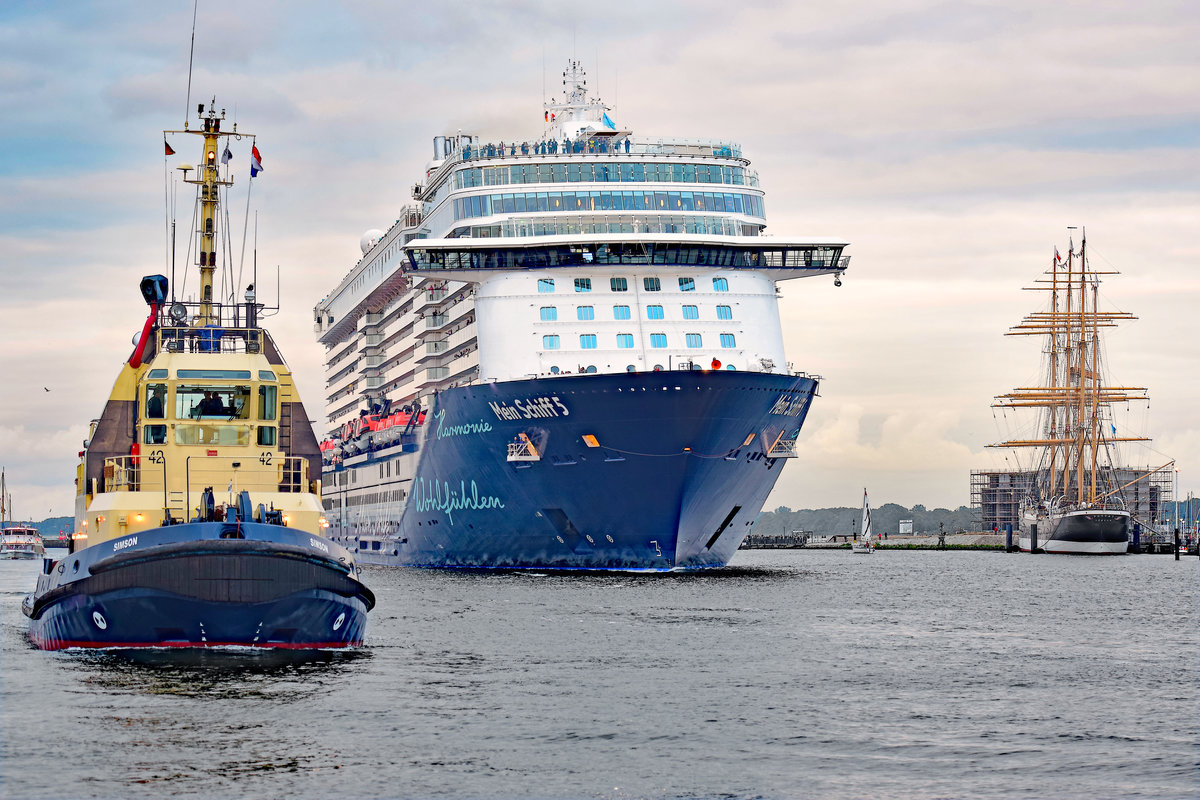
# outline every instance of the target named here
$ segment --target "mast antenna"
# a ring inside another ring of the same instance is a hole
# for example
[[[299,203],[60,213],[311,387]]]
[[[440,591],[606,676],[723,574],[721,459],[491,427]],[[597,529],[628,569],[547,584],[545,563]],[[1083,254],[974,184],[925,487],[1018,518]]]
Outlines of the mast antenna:
[[[198,11],[198,0],[194,0],[194,5],[193,22],[191,34],[191,42],[189,52],[189,62],[188,81],[185,108],[184,131],[188,130],[188,116],[191,108],[190,99],[190,94],[193,65],[195,33],[196,22]]]

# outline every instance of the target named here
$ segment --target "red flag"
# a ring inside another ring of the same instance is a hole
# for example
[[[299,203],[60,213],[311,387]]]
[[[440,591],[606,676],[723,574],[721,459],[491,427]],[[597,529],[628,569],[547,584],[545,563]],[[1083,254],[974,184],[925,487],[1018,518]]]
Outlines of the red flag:
[[[176,151],[172,148],[168,142],[164,138],[165,155],[167,156],[174,155]]]

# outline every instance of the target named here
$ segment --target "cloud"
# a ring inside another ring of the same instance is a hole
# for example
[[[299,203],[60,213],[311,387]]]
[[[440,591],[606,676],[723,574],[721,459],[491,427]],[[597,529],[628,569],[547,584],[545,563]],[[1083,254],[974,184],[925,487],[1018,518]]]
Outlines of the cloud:
[[[1183,332],[1200,300],[1196,121],[1200,118],[1200,19],[1185,2],[1079,7],[1037,3],[853,2],[829,6],[767,3],[657,2],[592,6],[542,2],[422,5],[363,2],[252,5],[198,23],[191,104],[212,99],[257,140],[267,168],[246,203],[246,141],[234,146],[238,184],[227,207],[238,262],[243,230],[258,223],[259,296],[280,294],[284,311],[270,322],[314,418],[323,412],[323,353],[312,335],[311,309],[357,261],[359,235],[396,219],[430,154],[431,137],[460,129],[495,139],[534,139],[540,134],[543,91],[554,95],[564,59],[581,58],[596,92],[617,106],[613,117],[642,136],[674,135],[738,140],[761,176],[772,234],[842,236],[851,242],[852,266],[840,290],[827,278],[782,283],[781,315],[789,361],[825,378],[802,435],[803,456],[787,467],[768,506],[854,505],[864,483],[879,501],[954,507],[967,502],[968,470],[1004,456],[983,446],[1002,437],[989,406],[994,395],[1038,379],[1038,344],[1002,335],[1037,303],[1027,286],[1066,243],[1068,225],[1087,226],[1094,259],[1122,270],[1103,285],[1106,300],[1141,317],[1110,335],[1106,352],[1113,376],[1151,389],[1151,410],[1128,423],[1145,425],[1186,470],[1200,458],[1192,404],[1200,389],[1195,351]],[[102,404],[145,313],[136,285],[143,274],[170,273],[165,205],[175,198],[179,271],[186,270],[191,197],[182,191],[164,197],[160,131],[181,126],[185,105],[191,9],[81,4],[64,13],[34,5],[14,7],[0,21],[0,104],[7,122],[0,174],[0,272],[4,277],[5,346],[0,352],[0,454],[19,505],[66,510],[79,440]],[[179,134],[172,139],[183,158],[195,162],[194,142]]]

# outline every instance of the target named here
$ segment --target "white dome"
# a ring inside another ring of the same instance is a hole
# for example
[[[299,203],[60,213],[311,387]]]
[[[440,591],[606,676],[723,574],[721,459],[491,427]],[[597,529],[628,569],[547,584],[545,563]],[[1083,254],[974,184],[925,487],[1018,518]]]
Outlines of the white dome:
[[[383,231],[376,229],[370,229],[363,234],[360,240],[360,247],[364,255],[367,254],[373,245],[377,243],[384,235]]]

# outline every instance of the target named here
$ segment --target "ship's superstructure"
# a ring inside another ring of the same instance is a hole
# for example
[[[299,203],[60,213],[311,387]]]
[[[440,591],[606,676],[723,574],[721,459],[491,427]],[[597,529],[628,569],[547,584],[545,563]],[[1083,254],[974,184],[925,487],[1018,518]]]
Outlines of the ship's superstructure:
[[[472,566],[640,567],[657,569],[725,563],[775,481],[778,459],[790,455],[817,381],[791,369],[783,349],[776,282],[810,275],[840,275],[848,266],[841,239],[765,237],[764,194],[739,145],[721,141],[638,137],[614,123],[605,104],[588,96],[584,72],[574,61],[563,74],[563,96],[545,104],[543,134],[529,141],[487,141],[462,133],[434,138],[434,157],[393,226],[363,235],[363,258],[315,309],[317,338],[326,348],[326,508],[332,536],[385,563]],[[705,498],[689,517],[688,502],[698,492]],[[708,475],[714,463],[727,466],[728,475]],[[749,463],[746,476],[731,465]],[[656,510],[638,519],[642,505]]]
[[[1126,312],[1102,310],[1098,299],[1101,274],[1089,265],[1085,236],[1077,252],[1072,243],[1064,259],[1056,250],[1050,267],[1034,289],[1048,293],[1046,309],[1029,314],[1007,334],[1045,337],[1045,385],[1021,388],[996,398],[995,407],[1006,409],[1037,408],[1041,437],[1004,441],[993,447],[1032,449],[1036,454],[1032,478],[1022,501],[1019,539],[1022,550],[1040,550],[1051,553],[1102,554],[1126,553],[1132,515],[1122,492],[1156,470],[1134,472],[1114,467],[1118,443],[1149,441],[1145,437],[1118,435],[1110,411],[1115,404],[1146,400],[1146,388],[1107,385],[1100,329],[1115,327],[1119,321],[1135,318]]]
[[[221,130],[224,112],[199,106],[200,128],[166,132],[203,138],[201,166],[181,165],[185,181],[197,187],[198,298],[173,297],[164,275],[145,277],[140,288],[150,310],[132,356],[124,363],[100,417],[92,422],[76,473],[75,530],[67,556],[46,561],[35,591],[24,600],[32,642],[41,647],[205,647],[219,645],[289,648],[338,647],[360,644],[373,595],[358,581],[354,555],[325,537],[320,480],[320,450],[291,374],[271,336],[258,322],[263,308],[248,290],[245,304],[221,301],[212,294],[219,238],[219,199],[231,179],[218,156],[233,138],[252,138],[248,134]]]

